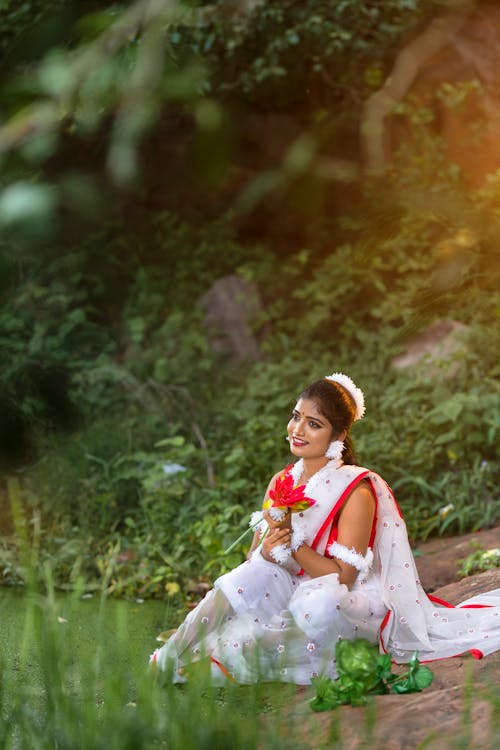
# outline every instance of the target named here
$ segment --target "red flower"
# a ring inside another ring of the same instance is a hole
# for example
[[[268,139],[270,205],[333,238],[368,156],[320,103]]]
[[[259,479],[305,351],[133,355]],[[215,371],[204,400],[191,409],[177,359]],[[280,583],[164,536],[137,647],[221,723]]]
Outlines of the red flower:
[[[265,507],[269,508],[271,507],[283,509],[288,509],[292,512],[296,512],[305,510],[315,504],[315,500],[305,495],[305,485],[294,487],[294,481],[292,473],[288,472],[277,479],[274,489],[270,490],[269,495],[270,502],[265,502]]]

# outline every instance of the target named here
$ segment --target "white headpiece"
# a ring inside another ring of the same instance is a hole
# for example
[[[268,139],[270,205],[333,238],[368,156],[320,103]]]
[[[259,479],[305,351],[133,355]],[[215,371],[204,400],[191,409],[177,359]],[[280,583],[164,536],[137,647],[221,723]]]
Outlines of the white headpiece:
[[[354,418],[354,422],[362,418],[365,412],[364,394],[355,384],[350,377],[342,373],[334,373],[325,377],[325,379],[339,384],[345,388],[354,400],[356,407],[356,412]]]

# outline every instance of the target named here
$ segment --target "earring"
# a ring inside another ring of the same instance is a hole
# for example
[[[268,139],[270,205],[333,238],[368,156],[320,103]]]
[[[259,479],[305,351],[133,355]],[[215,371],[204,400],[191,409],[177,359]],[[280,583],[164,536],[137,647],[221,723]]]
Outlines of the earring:
[[[339,440],[335,440],[330,443],[328,448],[324,456],[331,459],[341,459],[344,448],[344,443]]]

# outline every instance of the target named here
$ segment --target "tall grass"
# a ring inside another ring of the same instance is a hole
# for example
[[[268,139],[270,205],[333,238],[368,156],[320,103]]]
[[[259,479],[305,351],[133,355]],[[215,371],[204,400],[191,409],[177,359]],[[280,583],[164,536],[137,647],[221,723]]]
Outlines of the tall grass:
[[[48,593],[42,595],[33,590],[16,598],[25,609],[23,630],[11,638],[0,664],[0,749],[9,750],[145,750],[153,749],[184,750],[297,750],[341,749],[345,747],[382,748],[384,716],[384,703],[370,703],[363,709],[344,709],[355,712],[347,715],[338,710],[318,717],[308,706],[309,690],[292,685],[268,685],[215,687],[210,683],[209,674],[200,669],[193,680],[182,686],[167,684],[147,667],[148,634],[139,627],[134,631],[134,608],[130,603],[100,600],[91,649],[82,637],[81,620],[84,610],[79,593],[62,597],[55,595],[48,579]],[[463,711],[453,736],[448,736],[449,746],[469,750],[475,749],[471,709],[474,687],[470,665],[465,677]],[[498,730],[498,696],[494,686],[483,685],[481,692],[492,706],[491,740]],[[444,747],[442,732],[430,732],[418,747]],[[360,744],[352,745],[353,738],[344,734],[346,720],[358,725],[355,733]]]
[[[138,631],[131,641],[133,608],[125,603],[108,602],[102,597],[96,619],[93,648],[82,642],[82,632],[79,625],[84,609],[78,593],[62,598],[54,594],[48,579],[48,593],[42,594],[32,591],[19,598],[19,606],[25,606],[24,629],[13,638],[2,658],[0,681],[0,747],[4,750],[95,750],[137,750],[156,748],[191,750],[247,750],[281,748],[286,737],[287,747],[299,749],[305,745],[293,738],[298,718],[287,712],[286,727],[280,717],[280,710],[298,693],[295,686],[212,687],[209,675],[200,670],[194,681],[182,686],[165,684],[149,669],[144,652],[151,634]],[[302,694],[297,701],[303,712],[309,710]],[[268,721],[262,721],[262,714],[273,714]]]

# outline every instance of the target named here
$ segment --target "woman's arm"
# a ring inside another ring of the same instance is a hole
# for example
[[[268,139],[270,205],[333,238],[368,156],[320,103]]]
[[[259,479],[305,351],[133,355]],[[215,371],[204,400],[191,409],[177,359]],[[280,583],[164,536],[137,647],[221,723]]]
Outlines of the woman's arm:
[[[339,518],[337,542],[350,550],[353,549],[362,556],[366,555],[375,512],[375,501],[369,487],[362,482],[352,493],[344,505]],[[298,564],[313,578],[332,573],[338,573],[340,582],[350,587],[355,581],[359,573],[358,569],[335,557],[331,559],[322,556],[308,546],[303,544],[293,555]]]
[[[266,536],[262,550],[262,553],[265,558],[272,562],[276,562],[273,558],[269,556],[270,549],[277,544],[289,543],[290,539],[283,536],[278,537],[273,533],[275,529],[272,527],[281,528],[281,524],[276,524],[271,521],[270,526],[270,531]],[[254,534],[250,548],[247,554],[247,558],[249,558],[260,543],[261,535],[260,529],[257,529]],[[269,497],[269,491],[274,488],[277,478],[282,475],[282,470],[273,476],[268,485],[264,495],[264,501]],[[264,516],[269,523],[270,520],[265,513]],[[286,527],[289,528],[289,523]]]

